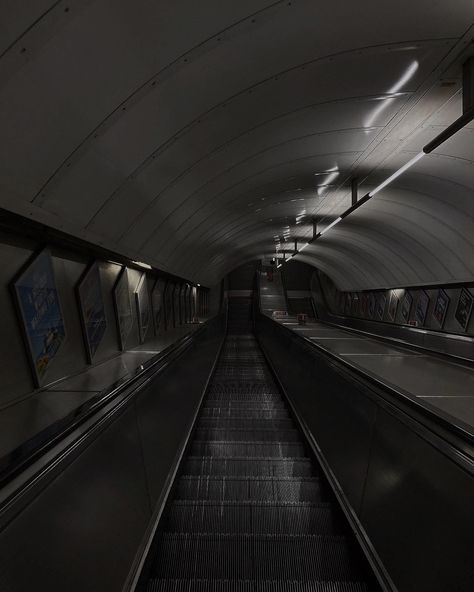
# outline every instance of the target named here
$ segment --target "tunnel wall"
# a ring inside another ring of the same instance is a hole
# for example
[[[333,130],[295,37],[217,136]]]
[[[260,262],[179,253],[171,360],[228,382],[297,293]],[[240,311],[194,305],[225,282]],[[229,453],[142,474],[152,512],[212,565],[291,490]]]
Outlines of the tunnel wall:
[[[0,409],[22,400],[36,390],[22,329],[22,323],[16,310],[12,284],[21,272],[35,257],[45,245],[31,239],[7,233],[0,233],[0,320],[1,326],[0,353]],[[82,372],[89,367],[79,312],[76,290],[79,281],[94,259],[82,254],[51,245],[50,249],[55,279],[64,320],[66,337],[56,356],[48,368],[42,384],[43,388],[59,380]],[[113,295],[113,290],[122,268],[121,264],[98,260],[106,323],[105,331],[93,359],[94,366],[119,354],[120,349]],[[128,268],[129,292],[132,308],[132,326],[126,342],[127,350],[136,347],[140,342],[137,312],[134,292],[144,272]],[[155,338],[153,323],[151,318],[145,340],[145,344]],[[147,285],[150,296],[157,276],[147,273]],[[218,298],[212,296],[211,308],[215,315],[218,310]],[[166,329],[161,322],[160,333]],[[175,319],[179,324],[179,314]]]

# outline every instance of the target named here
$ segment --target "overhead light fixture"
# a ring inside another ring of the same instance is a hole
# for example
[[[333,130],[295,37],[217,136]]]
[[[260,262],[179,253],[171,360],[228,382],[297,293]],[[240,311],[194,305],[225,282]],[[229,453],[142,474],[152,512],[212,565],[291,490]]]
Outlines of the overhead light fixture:
[[[418,70],[419,64],[417,60],[416,60],[411,63],[398,81],[387,91],[387,95],[381,97],[381,103],[372,113],[369,118],[365,123],[364,128],[371,128],[378,117],[387,107],[390,104],[399,96],[405,94],[399,92],[410,80]]]
[[[308,242],[306,243],[300,248],[298,252],[301,252],[308,247],[310,243]]]
[[[146,263],[137,261],[132,261],[132,263],[143,268],[151,270],[152,268],[152,266]]]
[[[322,235],[337,224],[342,220],[342,217],[340,216],[337,218],[326,227],[322,230],[321,230],[319,234]]]
[[[422,151],[413,158],[399,169],[373,190],[368,193],[368,197],[372,197],[388,185],[394,180],[415,164],[424,156],[425,156],[425,152]]]
[[[277,270],[278,269],[282,267],[282,264],[278,264],[277,266]]]

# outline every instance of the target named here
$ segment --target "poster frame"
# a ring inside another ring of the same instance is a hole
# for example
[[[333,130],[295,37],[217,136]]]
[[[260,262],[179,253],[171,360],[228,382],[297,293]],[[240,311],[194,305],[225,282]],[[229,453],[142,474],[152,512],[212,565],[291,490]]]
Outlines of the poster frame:
[[[454,315],[456,320],[465,333],[467,331],[470,321],[472,313],[474,306],[474,297],[470,291],[464,287],[462,287],[458,299]],[[459,313],[461,304],[461,300],[465,294],[467,295],[467,299],[469,303],[467,309],[465,316],[465,323],[463,324],[459,317]]]
[[[100,272],[100,266],[98,261],[96,260],[87,267],[76,286],[75,290],[82,330],[87,359],[89,364],[92,364],[95,355],[105,334],[107,327],[107,320],[105,310],[105,302],[103,296]],[[86,282],[93,273],[97,273],[98,283],[98,293],[100,296],[102,307],[103,330],[97,343],[96,349],[92,350],[91,343],[89,337],[89,333],[87,329],[87,321],[84,306],[84,298],[81,292],[84,288]]]
[[[432,316],[435,320],[441,330],[443,327],[445,322],[446,316],[451,300],[449,296],[444,289],[440,288],[437,293],[436,298],[435,304],[433,309]],[[446,304],[446,305],[440,317],[437,316],[437,312],[439,303],[443,298]]]
[[[130,285],[127,266],[123,266],[114,285],[113,292],[113,297],[116,321],[118,333],[119,347],[121,351],[125,351],[126,343],[133,326],[133,315],[132,304],[130,296]],[[120,319],[121,317],[119,309],[119,304],[117,296],[117,292],[121,287],[123,283],[126,287],[126,291],[128,298],[128,306],[130,314],[126,316],[130,317],[130,325],[125,335],[122,329]]]
[[[376,298],[376,305],[375,312],[377,317],[379,321],[383,321],[386,306],[387,302],[387,297],[385,293],[379,293]]]
[[[9,285],[18,317],[20,330],[22,335],[29,364],[34,384],[36,388],[43,388],[48,382],[46,379],[48,371],[67,339],[67,334],[59,292],[56,281],[56,276],[51,251],[49,247],[43,247],[32,254],[32,255],[13,278]],[[38,373],[37,361],[31,337],[27,328],[28,324],[24,309],[21,304],[19,289],[18,285],[27,274],[32,272],[34,266],[38,264],[40,260],[43,256],[47,257],[51,281],[56,297],[57,306],[62,324],[63,335],[60,343],[53,357],[51,358],[42,374]]]
[[[408,324],[409,321],[414,299],[412,294],[406,289],[405,292],[402,299],[401,298],[400,314],[404,323],[404,324]],[[408,307],[404,306],[407,301],[408,303]],[[406,317],[405,313],[406,310]]]
[[[144,344],[150,325],[150,314],[151,310],[146,271],[141,276],[134,292],[139,333],[139,340],[140,344]],[[143,321],[143,315],[146,314],[146,325]]]
[[[375,295],[372,291],[369,296],[368,309],[368,318],[373,321],[376,308],[376,299]]]
[[[399,305],[399,299],[394,290],[391,290],[387,312],[388,317],[391,322],[395,322]],[[393,305],[394,301],[395,303],[394,308]]]
[[[425,290],[421,290],[417,298],[415,308],[415,319],[417,323],[417,326],[424,326],[426,321],[427,314],[430,303],[430,298]],[[426,298],[425,303],[425,308],[420,310],[419,305],[421,298]]]

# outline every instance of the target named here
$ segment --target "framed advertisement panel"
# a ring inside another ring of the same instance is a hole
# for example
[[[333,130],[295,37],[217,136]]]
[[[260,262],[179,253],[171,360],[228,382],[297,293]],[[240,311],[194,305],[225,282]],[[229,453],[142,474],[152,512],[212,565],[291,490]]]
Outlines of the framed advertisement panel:
[[[369,318],[371,319],[374,317],[376,301],[374,293],[370,293],[369,298],[368,306]]]
[[[158,279],[155,284],[152,290],[151,299],[151,304],[153,320],[154,332],[155,336],[159,335],[160,328],[162,324],[163,314],[163,295],[165,284],[163,280]]]
[[[122,270],[116,283],[113,292],[120,346],[121,351],[125,350],[126,342],[132,328],[133,324],[132,308],[131,303],[129,285],[128,271],[125,266]]]
[[[390,295],[388,310],[388,316],[390,321],[394,322],[396,317],[399,301],[395,291],[391,290]]]
[[[428,294],[424,291],[420,291],[416,304],[415,311],[415,319],[418,325],[423,326],[425,322],[428,308],[430,300]]]
[[[106,319],[104,303],[102,292],[99,265],[95,261],[89,268],[78,284],[76,290],[87,355],[89,363],[92,363],[95,354],[105,333],[107,324]]]
[[[466,331],[468,327],[470,319],[474,304],[474,296],[466,289],[462,287],[460,294],[457,305],[455,313],[455,317],[457,321],[464,331]]]
[[[376,301],[376,313],[377,317],[379,320],[383,320],[385,309],[387,297],[384,293],[382,293],[377,296]]]
[[[66,332],[57,288],[55,280],[52,258],[49,249],[45,249],[35,257],[13,282],[12,287],[16,304],[22,323],[23,332],[35,383],[38,388],[45,385],[47,372],[62,346],[66,338]]]
[[[444,290],[440,289],[438,292],[435,304],[433,311],[433,317],[441,329],[443,327],[446,315],[450,302],[450,298]]]
[[[413,299],[412,295],[407,291],[405,291],[405,293],[401,302],[401,314],[402,318],[405,323],[408,323],[410,315]]]
[[[134,293],[137,311],[140,343],[144,343],[150,323],[151,311],[149,295],[146,273],[143,273],[141,277]]]

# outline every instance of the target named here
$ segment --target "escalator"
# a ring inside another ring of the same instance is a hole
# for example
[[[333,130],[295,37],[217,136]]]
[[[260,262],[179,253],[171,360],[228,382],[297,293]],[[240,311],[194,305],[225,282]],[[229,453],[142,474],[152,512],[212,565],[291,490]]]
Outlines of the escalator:
[[[362,592],[378,588],[323,474],[294,422],[251,329],[250,300],[242,298],[230,299],[228,334],[198,416],[193,436],[181,465],[181,470],[162,518],[147,562],[146,579],[138,588],[147,592],[249,591]]]

